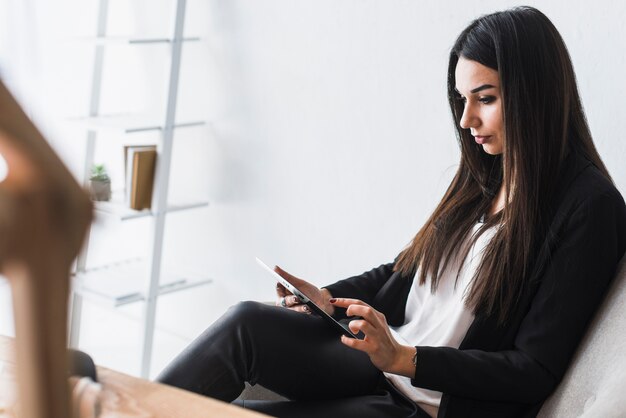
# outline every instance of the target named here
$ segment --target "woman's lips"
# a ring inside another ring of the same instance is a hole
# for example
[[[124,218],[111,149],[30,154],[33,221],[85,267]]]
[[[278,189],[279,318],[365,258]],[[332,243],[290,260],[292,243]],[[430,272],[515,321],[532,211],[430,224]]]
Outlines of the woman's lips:
[[[488,141],[491,136],[474,136],[476,142],[481,145]]]

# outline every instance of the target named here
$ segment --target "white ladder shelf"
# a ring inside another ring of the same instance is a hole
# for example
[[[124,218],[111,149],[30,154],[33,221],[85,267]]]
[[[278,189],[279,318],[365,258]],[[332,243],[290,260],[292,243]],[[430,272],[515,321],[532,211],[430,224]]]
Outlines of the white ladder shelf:
[[[84,176],[86,186],[94,159],[97,135],[104,130],[111,129],[129,133],[157,130],[161,133],[157,149],[158,156],[155,172],[152,210],[137,211],[124,207],[124,203],[106,202],[96,204],[96,210],[124,220],[147,216],[152,218],[150,258],[147,265],[148,279],[136,289],[123,288],[118,275],[125,277],[137,277],[141,275],[129,273],[132,269],[141,270],[137,263],[119,263],[109,268],[87,269],[88,247],[77,258],[70,324],[70,346],[78,347],[80,332],[83,297],[104,300],[113,306],[144,301],[140,375],[147,379],[150,370],[154,335],[157,299],[160,295],[211,283],[208,278],[171,277],[161,272],[161,264],[166,213],[207,206],[208,202],[194,202],[168,206],[168,190],[173,141],[175,129],[204,125],[204,121],[192,121],[176,124],[177,98],[182,48],[183,43],[197,41],[195,37],[183,37],[186,6],[186,0],[177,0],[172,38],[107,38],[106,29],[108,10],[108,0],[100,0],[99,5],[93,69],[89,113],[83,122],[87,124],[87,143],[85,155]],[[123,116],[101,116],[99,110],[104,60],[104,49],[107,45],[120,43],[139,46],[148,44],[165,43],[171,50],[170,67],[165,116],[161,122],[139,120]],[[107,280],[106,275],[112,281],[103,287],[97,287]],[[117,292],[111,291],[118,283]]]

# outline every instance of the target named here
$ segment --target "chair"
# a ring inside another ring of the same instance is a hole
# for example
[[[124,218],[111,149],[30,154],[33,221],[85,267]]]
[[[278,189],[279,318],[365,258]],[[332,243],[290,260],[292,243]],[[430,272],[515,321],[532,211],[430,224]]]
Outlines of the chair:
[[[70,267],[81,246],[91,219],[91,204],[87,196],[41,135],[28,119],[3,84],[0,81],[0,152],[8,165],[8,172],[0,187],[0,272],[8,278],[12,291],[16,325],[16,341],[17,373],[21,416],[32,418],[55,418],[71,416],[67,380],[66,336],[67,332],[67,303]]]

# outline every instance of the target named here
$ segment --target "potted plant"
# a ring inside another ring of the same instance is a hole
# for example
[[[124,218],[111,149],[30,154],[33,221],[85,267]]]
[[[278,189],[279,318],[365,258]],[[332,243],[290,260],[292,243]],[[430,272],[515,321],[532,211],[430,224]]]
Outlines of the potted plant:
[[[111,198],[111,183],[110,178],[103,164],[96,164],[91,168],[90,187],[90,191],[91,199],[95,201],[109,201]]]

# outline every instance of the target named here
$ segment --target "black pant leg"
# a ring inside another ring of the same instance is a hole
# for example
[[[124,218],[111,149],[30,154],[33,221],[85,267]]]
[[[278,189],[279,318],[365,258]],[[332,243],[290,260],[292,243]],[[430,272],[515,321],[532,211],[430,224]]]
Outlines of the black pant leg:
[[[301,400],[312,400],[342,398],[368,394],[375,390],[381,377],[381,372],[373,366],[366,354],[346,347],[341,343],[339,334],[330,327],[321,318],[255,302],[242,302],[232,308],[186,348],[157,378],[160,382],[226,401],[232,401],[242,392],[245,380],[253,384],[258,383],[290,399]]]
[[[398,391],[382,376],[376,389],[369,394],[338,399],[307,401],[236,401],[237,405],[275,417],[284,418],[380,418],[388,417],[399,418],[431,418],[428,414],[409,399]]]

